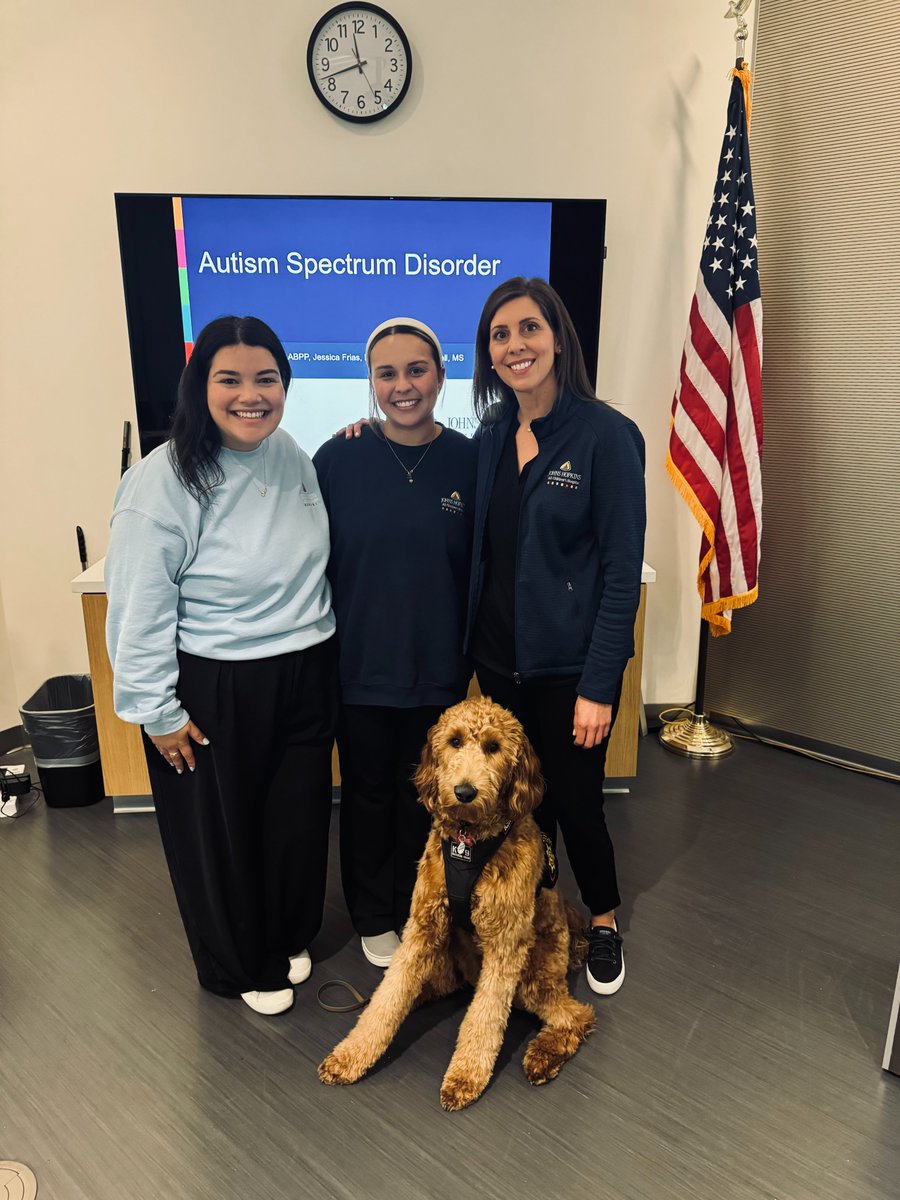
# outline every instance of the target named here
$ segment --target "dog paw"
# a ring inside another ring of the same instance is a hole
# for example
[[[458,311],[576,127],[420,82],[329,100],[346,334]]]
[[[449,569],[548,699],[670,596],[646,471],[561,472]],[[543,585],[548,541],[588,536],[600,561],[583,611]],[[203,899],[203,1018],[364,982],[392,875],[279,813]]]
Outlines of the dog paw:
[[[574,1055],[583,1039],[582,1032],[575,1030],[563,1030],[544,1028],[528,1045],[523,1060],[523,1067],[527,1078],[534,1085],[539,1086],[556,1078],[563,1064]]]
[[[532,1044],[528,1048],[523,1059],[523,1065],[526,1076],[531,1084],[538,1086],[546,1083],[557,1077],[563,1064],[568,1056],[562,1056],[556,1051],[544,1045],[536,1046]]]
[[[336,1049],[321,1062],[317,1069],[318,1076],[322,1082],[331,1085],[353,1084],[365,1073],[365,1066],[358,1063],[351,1056]]]
[[[443,1080],[440,1092],[440,1098],[441,1106],[447,1111],[458,1111],[468,1106],[480,1097],[486,1084],[477,1082],[468,1077],[448,1074]]]

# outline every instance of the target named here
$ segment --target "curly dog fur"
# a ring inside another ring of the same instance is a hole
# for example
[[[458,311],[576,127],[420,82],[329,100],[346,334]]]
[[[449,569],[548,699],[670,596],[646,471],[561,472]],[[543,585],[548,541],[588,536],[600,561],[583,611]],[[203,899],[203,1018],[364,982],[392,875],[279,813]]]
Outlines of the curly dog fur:
[[[475,697],[448,709],[431,729],[415,779],[420,799],[432,813],[432,828],[419,866],[410,915],[399,950],[358,1023],[317,1068],[321,1080],[330,1084],[354,1083],[385,1053],[404,1018],[416,1004],[448,994],[466,982],[475,988],[439,1095],[443,1108],[458,1111],[478,1098],[489,1083],[513,1004],[537,1015],[544,1024],[527,1048],[522,1065],[531,1084],[542,1084],[554,1078],[595,1026],[594,1008],[575,1000],[568,989],[567,971],[582,962],[586,948],[578,915],[556,890],[538,889],[544,866],[543,840],[531,814],[542,798],[540,766],[518,720],[487,697]],[[483,870],[472,892],[473,935],[453,925],[450,917],[441,848],[442,839],[456,837],[463,822],[476,842],[499,834],[510,820],[509,832]]]

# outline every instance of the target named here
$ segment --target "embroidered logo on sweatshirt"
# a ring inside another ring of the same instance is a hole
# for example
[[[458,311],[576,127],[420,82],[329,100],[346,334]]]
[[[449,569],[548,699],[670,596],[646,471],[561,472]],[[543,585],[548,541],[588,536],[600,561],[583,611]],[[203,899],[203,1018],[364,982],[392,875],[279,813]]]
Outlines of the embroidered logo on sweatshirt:
[[[464,515],[466,506],[458,491],[454,490],[449,497],[443,497],[441,500],[441,507],[443,511],[460,515]]]
[[[548,473],[546,481],[548,485],[575,490],[579,488],[582,478],[581,474],[573,470],[571,461],[567,460],[556,469],[551,469]]]

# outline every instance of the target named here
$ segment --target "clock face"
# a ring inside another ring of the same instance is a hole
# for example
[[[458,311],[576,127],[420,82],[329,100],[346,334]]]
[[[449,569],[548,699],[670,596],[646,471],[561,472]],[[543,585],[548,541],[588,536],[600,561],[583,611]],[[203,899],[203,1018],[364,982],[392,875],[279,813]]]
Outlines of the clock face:
[[[307,54],[308,72],[314,91],[325,106],[337,116],[350,121],[364,123],[382,119],[398,106],[408,90],[412,72],[412,60],[408,40],[397,22],[381,8],[366,4],[342,4],[330,10],[317,24],[310,38]]]

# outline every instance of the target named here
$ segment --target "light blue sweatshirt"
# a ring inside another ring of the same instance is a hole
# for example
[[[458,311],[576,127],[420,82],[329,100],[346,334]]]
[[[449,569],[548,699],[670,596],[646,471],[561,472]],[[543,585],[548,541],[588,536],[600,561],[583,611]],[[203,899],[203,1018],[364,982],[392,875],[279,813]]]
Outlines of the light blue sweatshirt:
[[[220,449],[219,462],[226,480],[213,492],[208,509],[200,505],[181,485],[169,460],[167,444],[156,449],[124,475],[116,495],[104,575],[108,595],[107,644],[114,672],[114,707],[121,720],[143,725],[149,735],[160,736],[181,728],[190,718],[177,700],[177,650],[216,660],[260,659],[307,648],[330,638],[335,628],[330,589],[325,573],[329,552],[328,520],[311,460],[285,431],[277,430],[257,450],[244,453]]]

